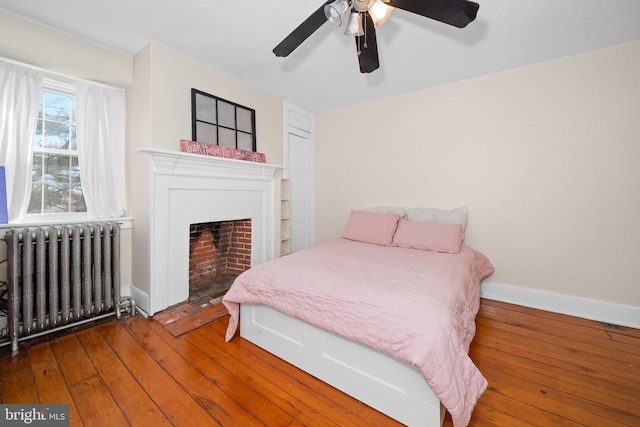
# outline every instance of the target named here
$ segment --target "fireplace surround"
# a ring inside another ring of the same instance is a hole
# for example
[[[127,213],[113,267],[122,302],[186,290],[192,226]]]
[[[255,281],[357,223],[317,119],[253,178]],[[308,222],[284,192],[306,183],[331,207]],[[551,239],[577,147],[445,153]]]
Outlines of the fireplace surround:
[[[144,148],[137,151],[150,155],[149,216],[149,282],[147,304],[136,303],[142,307],[147,306],[147,314],[151,315],[188,299],[189,285],[189,224],[246,219],[251,219],[251,266],[273,258],[275,253],[275,231],[276,219],[274,213],[275,200],[274,173],[280,166],[263,163],[198,155],[166,150]]]

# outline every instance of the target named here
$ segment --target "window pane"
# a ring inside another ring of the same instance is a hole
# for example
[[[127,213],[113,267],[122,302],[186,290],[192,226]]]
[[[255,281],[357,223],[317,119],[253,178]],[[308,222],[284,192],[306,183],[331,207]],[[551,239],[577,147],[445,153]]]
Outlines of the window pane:
[[[201,122],[196,122],[197,141],[200,142],[217,145],[217,126]]]
[[[70,131],[70,150],[77,151],[76,128],[76,121],[77,117],[76,112],[76,97],[71,98],[71,108]]]
[[[59,149],[70,149],[70,143],[74,137],[73,142],[75,146],[75,137],[72,132],[75,128],[75,98],[70,96],[62,95],[53,92],[43,91],[41,99],[39,116],[43,116],[45,120],[39,121],[34,142],[34,147],[52,148]]]
[[[69,149],[70,129],[69,124],[53,121],[49,121],[45,120],[43,130],[43,148]]]
[[[38,118],[36,129],[36,133],[34,139],[34,147],[42,147],[43,141],[43,121],[39,119]]]
[[[29,205],[27,211],[28,214],[37,214],[42,213],[42,199],[43,195],[42,188],[42,176],[43,154],[34,154],[33,158],[32,175],[32,191]]]
[[[86,207],[81,189],[77,157],[45,154],[34,154],[34,162],[32,192],[28,213],[50,213],[73,212],[86,212]]]
[[[70,140],[69,149],[73,151],[77,151],[78,148],[77,145],[76,130],[75,123],[74,125],[70,130]]]
[[[36,154],[34,157],[34,175],[32,183],[32,192],[30,205],[28,209],[28,213],[68,212],[67,209],[60,210],[62,195],[64,188],[64,181],[60,183],[60,179],[64,180],[64,177],[59,176],[59,158],[45,154]],[[68,158],[66,159],[68,169]]]
[[[235,107],[231,104],[222,101],[218,101],[218,109],[219,109],[218,113],[219,125],[235,129],[236,125],[235,120]]]
[[[237,129],[245,132],[252,133],[253,129],[252,122],[252,111],[242,108],[237,108]]]
[[[86,212],[87,210],[80,179],[80,169],[77,157],[71,157],[70,186],[70,212]]]
[[[243,150],[252,151],[253,151],[253,143],[252,136],[249,134],[238,132],[238,147],[236,147]]]
[[[219,145],[229,147],[236,148],[236,137],[235,139],[236,132],[233,130],[223,128],[219,128]]]
[[[44,92],[44,107],[45,119],[49,120],[53,120],[69,124],[71,116],[71,97],[51,92]]]
[[[68,179],[69,171],[69,158],[65,156],[64,157],[53,155],[44,155],[44,174],[42,179],[44,199],[43,208],[43,213],[51,213],[68,212],[68,193],[69,183]]]
[[[40,98],[39,101],[39,107],[38,118],[41,119],[43,118],[44,110],[44,92],[41,92]]]
[[[195,98],[196,102],[196,120],[204,121],[215,124],[216,122],[216,103],[214,98],[207,97],[200,94],[196,94]]]

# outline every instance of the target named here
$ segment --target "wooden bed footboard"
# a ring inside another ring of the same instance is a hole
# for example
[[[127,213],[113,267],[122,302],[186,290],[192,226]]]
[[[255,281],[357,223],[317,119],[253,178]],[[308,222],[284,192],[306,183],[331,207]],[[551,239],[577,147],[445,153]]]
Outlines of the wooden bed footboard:
[[[445,409],[433,392],[421,374],[413,365],[371,348],[316,327],[263,305],[241,304],[240,336],[368,405],[406,425],[413,427],[441,427],[444,419]]]

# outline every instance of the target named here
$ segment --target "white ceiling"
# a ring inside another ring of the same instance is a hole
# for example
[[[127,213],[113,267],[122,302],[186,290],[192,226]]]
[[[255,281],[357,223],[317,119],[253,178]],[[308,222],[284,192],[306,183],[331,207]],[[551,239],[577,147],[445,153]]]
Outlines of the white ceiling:
[[[368,101],[634,40],[640,39],[640,0],[474,0],[481,4],[477,19],[462,30],[398,9],[377,32],[380,68],[370,74],[361,74],[358,67],[354,38],[343,35],[344,29],[325,24],[286,59],[273,56],[272,49],[298,25],[322,4],[324,0],[228,0],[0,0],[1,8],[76,35],[130,56],[134,55],[152,39],[274,95],[313,112],[327,110]]]

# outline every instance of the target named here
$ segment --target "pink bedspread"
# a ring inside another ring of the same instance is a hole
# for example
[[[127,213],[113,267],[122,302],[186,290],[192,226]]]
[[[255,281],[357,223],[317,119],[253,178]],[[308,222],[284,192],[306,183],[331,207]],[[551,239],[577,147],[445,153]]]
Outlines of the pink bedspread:
[[[240,303],[263,304],[324,329],[359,342],[414,364],[419,369],[434,392],[450,413],[455,427],[467,426],[477,400],[487,387],[487,382],[468,356],[468,350],[475,333],[475,317],[479,308],[479,282],[495,271],[486,256],[464,245],[459,254],[447,254],[394,247],[386,247],[340,239],[258,265],[238,276],[223,301],[231,316],[226,336],[227,342],[233,337],[238,325]]]

